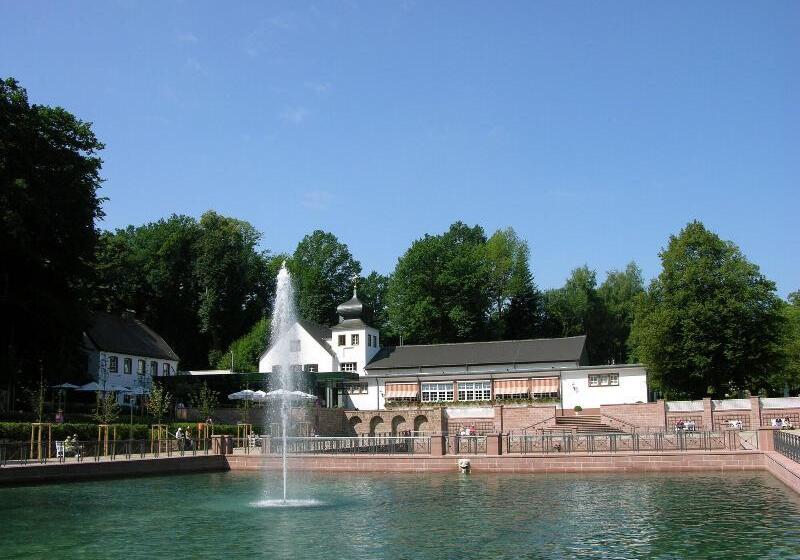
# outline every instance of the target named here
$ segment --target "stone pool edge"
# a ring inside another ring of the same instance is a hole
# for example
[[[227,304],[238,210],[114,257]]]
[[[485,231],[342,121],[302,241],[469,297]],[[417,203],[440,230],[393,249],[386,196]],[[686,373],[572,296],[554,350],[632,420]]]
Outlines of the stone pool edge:
[[[744,451],[580,454],[520,455],[451,455],[441,456],[419,455],[297,455],[288,457],[289,468],[301,471],[353,472],[459,472],[458,460],[466,458],[470,463],[470,471],[477,473],[562,473],[711,472],[726,472],[756,470],[767,471],[800,495],[800,465],[772,450],[748,450]],[[222,471],[280,470],[281,458],[277,456],[251,455],[209,455],[72,463],[32,464],[0,467],[0,485],[37,484],[125,477]]]

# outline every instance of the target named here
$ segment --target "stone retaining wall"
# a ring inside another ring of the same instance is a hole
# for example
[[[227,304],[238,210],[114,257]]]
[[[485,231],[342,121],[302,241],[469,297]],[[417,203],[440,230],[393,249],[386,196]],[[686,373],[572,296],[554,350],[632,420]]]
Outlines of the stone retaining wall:
[[[598,454],[584,455],[578,454],[538,456],[491,455],[469,456],[472,472],[567,473],[612,472],[634,472],[725,471],[760,470],[764,468],[764,454],[756,451],[725,452],[725,451],[700,453],[620,454]],[[288,457],[289,469],[301,471],[422,472],[457,472],[459,455],[444,456],[368,455],[345,456],[317,455]],[[281,458],[276,456],[227,456],[228,464],[231,470],[281,470]]]

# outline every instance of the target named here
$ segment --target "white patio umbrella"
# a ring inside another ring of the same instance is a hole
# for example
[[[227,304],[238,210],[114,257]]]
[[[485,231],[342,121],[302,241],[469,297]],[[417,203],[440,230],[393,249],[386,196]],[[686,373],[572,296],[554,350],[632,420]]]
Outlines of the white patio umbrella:
[[[267,393],[261,390],[260,390],[253,392],[252,399],[254,401],[260,401],[258,402],[265,400]]]
[[[94,392],[98,391],[102,389],[100,385],[96,382],[90,382],[77,388],[78,391]]]
[[[111,392],[130,393],[131,389],[125,386],[121,386],[113,385],[106,387],[106,392]]]
[[[247,389],[233,393],[228,396],[229,400],[253,400],[254,391]]]
[[[289,391],[285,389],[276,389],[265,394],[265,399],[282,399],[284,398],[288,400],[313,400],[318,398],[317,396],[299,391]]]
[[[52,386],[52,388],[57,389],[78,389],[79,387],[80,386],[74,384],[68,383],[63,383],[61,384]]]

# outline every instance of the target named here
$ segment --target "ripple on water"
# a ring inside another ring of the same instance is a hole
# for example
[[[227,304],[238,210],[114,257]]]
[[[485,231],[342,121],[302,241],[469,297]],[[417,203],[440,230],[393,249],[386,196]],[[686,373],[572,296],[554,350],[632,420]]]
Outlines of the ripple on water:
[[[287,500],[277,499],[265,499],[250,503],[251,507],[260,508],[305,508],[320,507],[326,505],[325,503],[318,500],[310,499],[291,499]]]

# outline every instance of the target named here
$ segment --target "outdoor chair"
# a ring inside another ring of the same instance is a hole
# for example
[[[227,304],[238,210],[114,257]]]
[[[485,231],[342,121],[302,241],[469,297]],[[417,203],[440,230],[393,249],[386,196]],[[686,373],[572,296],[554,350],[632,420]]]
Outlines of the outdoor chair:
[[[64,442],[62,441],[57,441],[55,442],[56,452],[56,458],[63,458],[65,457],[64,448]]]

